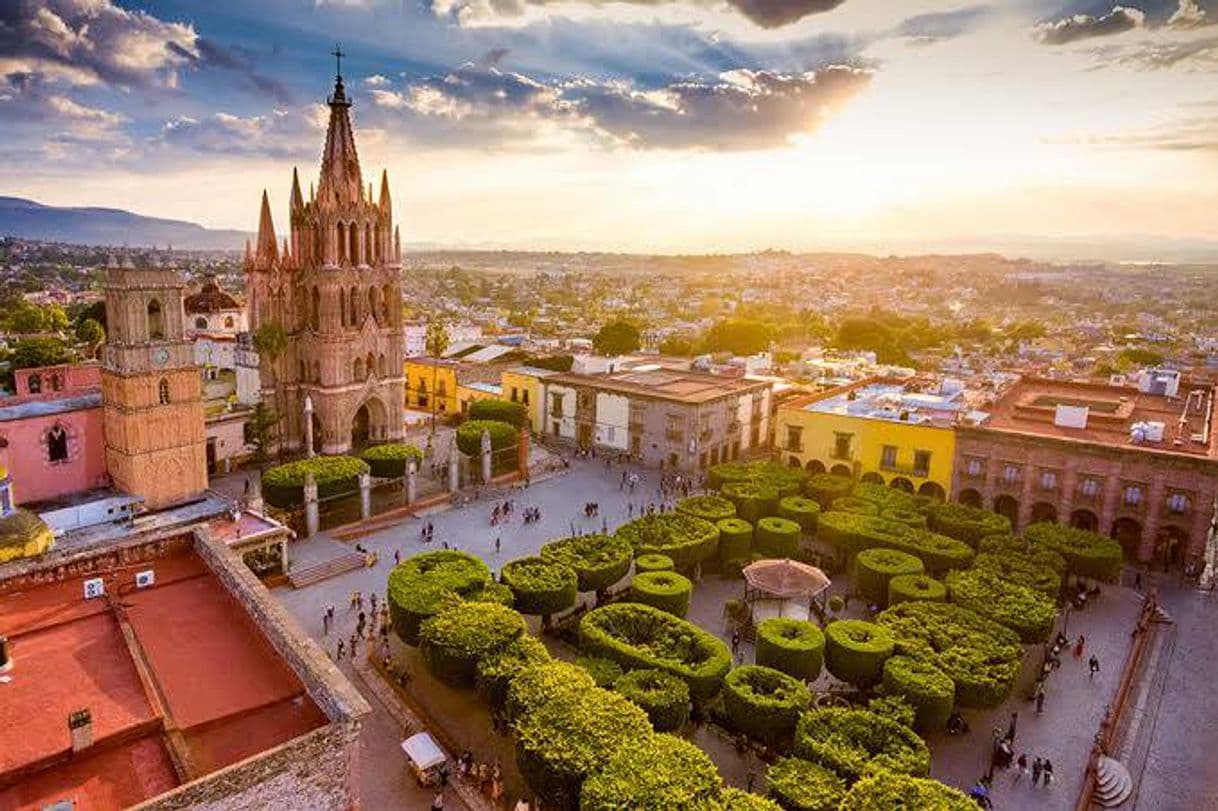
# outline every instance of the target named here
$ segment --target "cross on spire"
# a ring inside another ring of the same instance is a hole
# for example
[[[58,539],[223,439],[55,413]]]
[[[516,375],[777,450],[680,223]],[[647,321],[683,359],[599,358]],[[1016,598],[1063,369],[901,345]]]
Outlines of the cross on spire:
[[[336,58],[336,77],[341,81],[341,60],[346,54],[341,49],[340,45],[336,44],[335,50],[330,53]]]

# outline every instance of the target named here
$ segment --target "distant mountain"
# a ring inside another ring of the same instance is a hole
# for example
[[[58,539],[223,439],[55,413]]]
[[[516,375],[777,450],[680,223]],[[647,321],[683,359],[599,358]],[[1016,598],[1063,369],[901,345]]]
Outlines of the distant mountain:
[[[129,246],[172,246],[176,248],[195,250],[240,250],[251,233],[234,230],[212,230],[191,222],[150,217],[116,209],[93,207],[58,207],[43,205],[27,199],[0,196],[0,236],[13,236],[27,239],[88,245]]]

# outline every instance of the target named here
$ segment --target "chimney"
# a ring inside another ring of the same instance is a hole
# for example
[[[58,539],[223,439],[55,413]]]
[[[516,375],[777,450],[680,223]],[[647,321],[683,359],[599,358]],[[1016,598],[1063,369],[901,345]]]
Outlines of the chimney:
[[[91,712],[86,708],[72,712],[69,716],[68,721],[73,752],[76,753],[88,748],[93,745],[93,732]]]

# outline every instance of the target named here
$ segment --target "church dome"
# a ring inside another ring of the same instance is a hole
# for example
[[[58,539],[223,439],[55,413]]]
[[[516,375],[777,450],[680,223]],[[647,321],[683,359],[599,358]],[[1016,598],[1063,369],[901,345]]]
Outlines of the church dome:
[[[0,563],[24,557],[35,556],[47,551],[53,544],[53,535],[51,529],[39,516],[28,510],[18,508],[0,518]]]
[[[203,285],[200,291],[185,297],[184,302],[185,311],[189,314],[206,314],[229,310],[240,310],[240,305],[233,296],[222,290],[213,278],[209,278]]]

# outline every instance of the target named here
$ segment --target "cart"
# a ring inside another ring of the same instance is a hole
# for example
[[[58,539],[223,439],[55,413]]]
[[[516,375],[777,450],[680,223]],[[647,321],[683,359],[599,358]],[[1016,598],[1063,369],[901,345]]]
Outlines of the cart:
[[[428,733],[421,732],[401,742],[401,747],[406,755],[415,778],[423,786],[436,786],[440,781],[440,769],[446,762],[446,757],[443,751]]]

